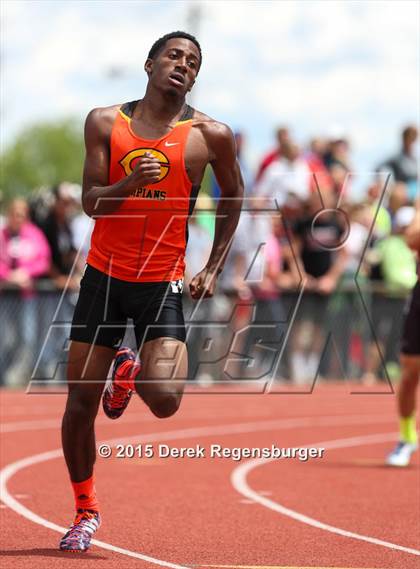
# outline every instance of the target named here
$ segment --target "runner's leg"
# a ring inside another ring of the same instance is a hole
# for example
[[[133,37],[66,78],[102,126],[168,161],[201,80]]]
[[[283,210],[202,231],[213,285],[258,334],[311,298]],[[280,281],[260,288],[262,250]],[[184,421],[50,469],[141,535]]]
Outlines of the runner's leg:
[[[161,419],[171,416],[178,410],[182,397],[188,372],[188,365],[187,348],[184,342],[170,337],[152,339],[143,345],[140,353],[142,364],[142,369],[135,383],[136,391],[154,414]]]
[[[115,349],[102,346],[95,346],[85,343],[72,341],[70,349],[68,364],[68,397],[62,424],[62,438],[63,450],[71,480],[75,482],[83,481],[92,476],[93,467],[96,453],[94,427],[94,421],[96,417],[101,396],[110,366],[115,354]]]

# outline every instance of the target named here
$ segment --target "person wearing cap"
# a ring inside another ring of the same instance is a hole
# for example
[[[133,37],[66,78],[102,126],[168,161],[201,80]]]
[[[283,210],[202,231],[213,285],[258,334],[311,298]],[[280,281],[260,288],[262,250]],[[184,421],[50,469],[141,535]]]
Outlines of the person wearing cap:
[[[62,289],[66,287],[74,290],[78,290],[78,281],[75,277],[69,278],[72,273],[77,251],[74,245],[74,241],[71,226],[71,220],[74,214],[77,210],[77,196],[73,184],[64,182],[53,188],[52,192],[55,199],[51,210],[42,227],[51,248],[52,254],[51,276],[57,288]]]
[[[386,463],[391,466],[403,467],[409,465],[412,454],[418,449],[418,440],[415,417],[416,407],[416,393],[420,376],[420,282],[418,278],[414,287],[405,319],[401,345],[401,379],[397,394],[400,429],[399,441],[394,449],[386,458]],[[416,252],[418,260],[420,253],[420,200],[418,200],[416,211],[408,207],[401,208],[397,214],[396,222],[402,225],[406,225],[405,238],[408,246]],[[418,264],[416,277],[420,277],[420,268]]]
[[[380,355],[382,352],[387,374],[392,378],[398,377],[400,370],[399,362],[400,356],[399,342],[404,321],[404,307],[412,289],[416,282],[416,264],[415,255],[406,242],[404,234],[414,215],[414,208],[406,206],[398,209],[394,214],[392,233],[379,238],[370,253],[370,260],[374,262],[374,281],[384,288],[379,292],[374,292],[372,300],[372,320],[375,333],[375,339],[371,339],[363,382],[367,384],[375,382],[380,371],[380,376],[384,376]]]
[[[50,212],[41,226],[46,237],[51,251],[51,262],[49,276],[53,285],[53,293],[45,296],[41,318],[43,325],[49,327],[49,332],[34,373],[34,379],[42,381],[52,380],[59,381],[63,380],[64,370],[63,366],[58,366],[58,359],[62,352],[62,347],[66,339],[67,331],[63,323],[71,322],[72,315],[74,311],[74,300],[72,295],[78,291],[83,267],[77,256],[77,250],[74,243],[74,237],[71,226],[72,219],[77,210],[78,191],[77,185],[63,182],[51,189],[54,199]]]

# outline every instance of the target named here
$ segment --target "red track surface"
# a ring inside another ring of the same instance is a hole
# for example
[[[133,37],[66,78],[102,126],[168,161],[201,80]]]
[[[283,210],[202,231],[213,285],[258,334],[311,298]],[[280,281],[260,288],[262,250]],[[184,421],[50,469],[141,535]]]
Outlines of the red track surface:
[[[133,400],[122,420],[111,422],[100,413],[97,423],[97,442],[116,439],[137,444],[153,433],[153,444],[165,443],[178,448],[199,443],[207,449],[213,442],[228,447],[262,447],[274,444],[280,447],[315,446],[322,442],[338,440],[338,448],[326,450],[324,458],[301,462],[297,459],[269,461],[249,471],[246,485],[267,500],[331,526],[415,550],[420,550],[420,484],[418,456],[410,468],[399,470],[383,467],[383,458],[394,442],[360,442],[343,449],[344,439],[396,432],[395,400],[393,395],[351,395],[349,386],[340,387],[317,387],[312,395],[241,395],[191,394],[186,396],[178,415],[168,420],[155,419],[139,400]],[[420,568],[420,556],[330,532],[286,516],[255,501],[246,500],[232,484],[231,473],[250,459],[237,462],[227,459],[146,459],[113,458],[97,460],[97,488],[102,507],[103,524],[96,537],[101,541],[132,552],[184,567],[235,566],[316,567],[402,569]],[[31,521],[4,504],[1,510],[2,568],[109,568],[157,567],[166,566],[95,546],[86,554],[67,554],[57,551],[59,533]],[[1,468],[24,458],[60,448],[59,424],[65,401],[65,395],[29,395],[13,392],[2,392]],[[7,490],[21,505],[42,518],[60,526],[69,526],[73,513],[72,497],[63,458],[57,457],[19,469],[8,479]]]

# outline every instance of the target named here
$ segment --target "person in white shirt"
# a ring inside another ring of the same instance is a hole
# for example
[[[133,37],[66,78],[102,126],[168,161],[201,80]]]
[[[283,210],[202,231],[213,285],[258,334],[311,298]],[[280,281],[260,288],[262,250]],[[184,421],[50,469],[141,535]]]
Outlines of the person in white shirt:
[[[302,200],[308,199],[311,176],[311,172],[305,160],[301,155],[298,145],[290,141],[286,141],[282,146],[282,156],[270,164],[264,172],[255,189],[255,194],[259,197],[265,197],[269,199],[275,199],[279,207],[283,206],[287,201],[290,195],[295,196]]]

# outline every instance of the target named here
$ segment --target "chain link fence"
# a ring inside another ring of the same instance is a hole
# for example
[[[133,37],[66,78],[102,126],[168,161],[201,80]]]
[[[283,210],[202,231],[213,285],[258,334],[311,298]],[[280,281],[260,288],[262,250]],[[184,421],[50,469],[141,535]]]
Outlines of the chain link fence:
[[[314,380],[316,376],[334,380],[347,378],[362,379],[370,376],[384,379],[398,376],[399,342],[408,292],[401,290],[388,291],[367,281],[357,285],[354,281],[343,284],[334,294],[327,297],[304,291],[286,291],[274,300],[240,298],[234,291],[226,291],[200,303],[192,302],[188,295],[184,293],[184,308],[189,356],[189,379],[205,384],[264,379],[304,384]],[[0,312],[2,324],[0,339],[0,384],[4,386],[24,386],[30,383],[45,385],[64,382],[66,375],[66,356],[69,345],[69,334],[77,293],[66,293],[56,290],[50,281],[38,281],[35,292],[25,295],[17,290],[3,288],[0,292]],[[124,344],[134,348],[135,340],[132,325],[129,320]]]

